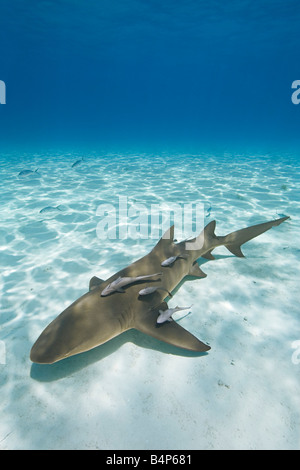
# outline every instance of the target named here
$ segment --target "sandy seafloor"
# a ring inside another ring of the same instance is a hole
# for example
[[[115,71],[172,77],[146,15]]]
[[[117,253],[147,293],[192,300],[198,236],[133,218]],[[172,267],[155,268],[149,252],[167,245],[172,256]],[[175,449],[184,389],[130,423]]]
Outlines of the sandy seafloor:
[[[299,243],[300,223],[300,161],[291,155],[167,155],[84,155],[84,160],[75,167],[70,167],[82,154],[48,154],[2,155],[0,163],[1,245],[0,383],[1,387],[0,449],[297,449],[300,443],[300,309],[299,305],[300,253]],[[179,323],[212,348],[207,354],[199,355],[182,351],[132,330],[91,351],[51,365],[33,365],[29,359],[30,348],[45,326],[67,306],[87,291],[89,280],[93,275],[105,278],[147,253],[156,244],[154,239],[100,240],[97,236],[97,207],[103,203],[117,204],[119,196],[126,196],[130,204],[160,204],[164,207],[198,201],[205,203],[205,221],[217,220],[216,233],[220,235],[257,223],[288,215],[292,218],[244,246],[245,259],[236,258],[223,248],[216,249],[216,261],[199,261],[208,278],[185,282],[170,301],[169,306],[194,304],[189,314]],[[39,168],[38,173],[18,178],[20,170]],[[60,207],[54,211],[39,213],[47,206]]]

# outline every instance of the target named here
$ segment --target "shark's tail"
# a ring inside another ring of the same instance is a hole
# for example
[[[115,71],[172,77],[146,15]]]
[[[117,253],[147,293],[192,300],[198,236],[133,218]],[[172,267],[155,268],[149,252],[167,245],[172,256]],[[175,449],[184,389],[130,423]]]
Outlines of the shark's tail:
[[[260,235],[270,229],[274,226],[278,226],[290,217],[286,216],[279,219],[256,225],[230,233],[225,237],[224,244],[229,251],[235,255],[239,257],[244,257],[244,254],[242,253],[241,246],[248,241]]]
[[[213,221],[205,227],[204,232],[204,247],[205,245],[209,248],[206,253],[202,254],[201,256],[208,259],[214,259],[213,255],[211,254],[212,250],[218,246],[224,245],[230,252],[236,256],[240,257],[244,257],[244,254],[242,253],[241,246],[248,241],[256,237],[270,229],[274,226],[278,226],[290,217],[287,216],[271,221],[263,223],[239,230],[222,237],[217,237],[214,232],[215,226],[215,221]]]

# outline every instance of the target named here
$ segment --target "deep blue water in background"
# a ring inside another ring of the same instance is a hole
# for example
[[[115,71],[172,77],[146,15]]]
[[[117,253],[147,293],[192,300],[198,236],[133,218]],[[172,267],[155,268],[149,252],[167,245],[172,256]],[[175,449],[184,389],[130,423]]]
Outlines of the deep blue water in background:
[[[50,149],[124,151],[181,151],[185,152],[209,150],[270,151],[299,151],[300,107],[291,102],[292,82],[300,78],[300,0],[233,0],[227,1],[177,0],[0,0],[0,79],[5,81],[7,89],[7,104],[0,106],[0,143],[2,151]]]

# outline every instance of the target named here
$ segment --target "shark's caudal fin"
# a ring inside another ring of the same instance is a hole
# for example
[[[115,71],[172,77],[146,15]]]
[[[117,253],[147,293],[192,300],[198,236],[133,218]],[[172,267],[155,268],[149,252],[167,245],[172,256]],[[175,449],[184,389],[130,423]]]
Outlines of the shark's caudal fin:
[[[197,352],[205,352],[211,349],[210,346],[203,343],[182,327],[175,321],[165,323],[159,328],[157,328],[156,324],[159,313],[159,310],[166,310],[168,307],[166,303],[162,302],[159,306],[141,314],[136,316],[136,321],[134,328],[157,339],[172,345],[185,349]]]
[[[216,236],[215,231],[216,221],[211,221],[204,229],[199,236],[187,242],[185,246],[187,250],[201,250],[201,257],[212,260],[214,259],[212,252],[216,247],[224,245],[233,255],[240,257],[244,257],[244,254],[242,253],[241,246],[248,241],[262,234],[273,227],[279,225],[291,217],[285,216],[285,217],[245,228],[231,233],[225,236]]]
[[[290,217],[286,216],[279,219],[259,224],[233,232],[224,237],[219,237],[224,239],[222,244],[224,244],[228,250],[236,256],[240,257],[244,257],[244,254],[242,253],[241,246],[248,241],[262,234],[273,227],[279,225]]]

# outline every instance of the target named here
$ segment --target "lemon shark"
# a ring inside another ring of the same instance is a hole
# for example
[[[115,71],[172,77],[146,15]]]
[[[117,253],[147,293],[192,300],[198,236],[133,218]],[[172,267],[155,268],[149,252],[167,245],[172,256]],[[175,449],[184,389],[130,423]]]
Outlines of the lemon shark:
[[[141,287],[158,285],[171,293],[187,275],[202,278],[207,276],[201,269],[196,261],[201,257],[213,259],[212,251],[219,246],[224,246],[233,254],[239,257],[244,256],[241,250],[241,245],[290,218],[286,216],[281,218],[242,229],[231,233],[225,236],[215,236],[216,221],[212,221],[203,230],[200,235],[191,240],[174,243],[174,226],[170,227],[150,252],[145,256],[129,265],[106,280],[94,277],[90,280],[89,291],[74,302],[52,321],[41,334],[32,347],[30,357],[33,362],[50,364],[71,356],[90,350],[104,343],[126,331],[133,328],[167,343],[190,351],[207,352],[211,347],[201,341],[181,326],[175,321],[167,321],[157,328],[157,319],[161,312],[169,308],[165,300],[168,294],[160,289],[150,289],[150,295],[139,295]],[[115,281],[119,281],[128,278],[121,291],[112,289],[108,295],[100,295],[103,291]],[[172,263],[163,267],[164,262],[172,257],[176,257]],[[155,272],[156,279],[151,279]]]

